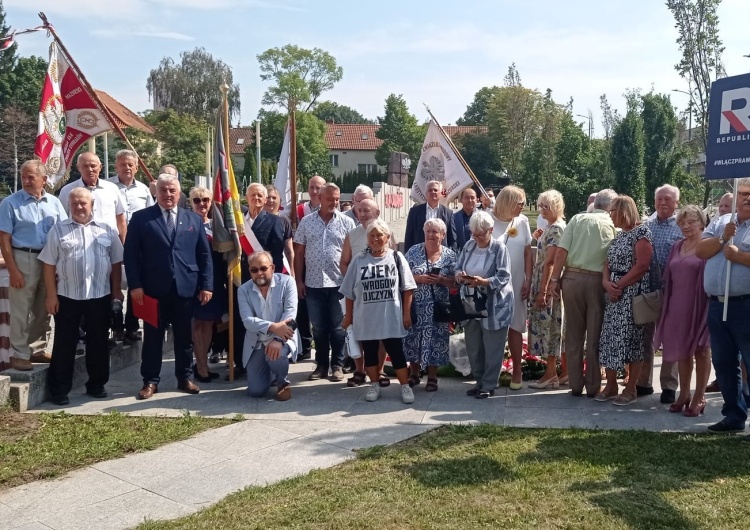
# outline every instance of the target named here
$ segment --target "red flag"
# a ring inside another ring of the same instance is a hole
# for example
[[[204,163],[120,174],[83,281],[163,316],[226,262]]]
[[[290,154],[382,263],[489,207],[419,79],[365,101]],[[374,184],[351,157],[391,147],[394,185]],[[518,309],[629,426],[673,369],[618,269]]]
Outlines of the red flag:
[[[59,50],[54,40],[50,46],[50,57],[40,105],[38,134],[35,145],[35,155],[46,165],[48,178],[47,186],[54,189],[63,179],[78,148],[90,138],[98,134],[109,131],[113,128],[99,107],[95,103],[77,72],[72,68],[66,56]]]

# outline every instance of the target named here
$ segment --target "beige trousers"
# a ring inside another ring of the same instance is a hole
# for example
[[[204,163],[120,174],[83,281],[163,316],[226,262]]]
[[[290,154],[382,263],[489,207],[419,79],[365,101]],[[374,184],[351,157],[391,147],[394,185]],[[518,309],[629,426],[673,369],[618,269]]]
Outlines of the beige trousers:
[[[46,345],[47,333],[50,329],[50,318],[47,312],[45,303],[46,293],[43,278],[43,263],[37,259],[39,254],[13,249],[13,256],[16,264],[24,278],[24,287],[19,289],[11,286],[9,290],[10,316],[10,331],[11,357],[29,360],[32,353],[40,353],[44,351]]]

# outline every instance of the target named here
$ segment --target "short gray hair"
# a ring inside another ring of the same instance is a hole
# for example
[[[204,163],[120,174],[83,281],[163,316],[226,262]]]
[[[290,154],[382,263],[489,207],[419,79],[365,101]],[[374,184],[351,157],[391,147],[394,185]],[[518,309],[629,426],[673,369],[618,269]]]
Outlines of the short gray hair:
[[[35,159],[31,159],[24,162],[21,166],[19,172],[23,173],[24,169],[28,168],[32,168],[36,175],[42,177],[47,177],[47,169],[44,163],[39,160]]]
[[[447,231],[447,227],[445,223],[442,219],[436,218],[432,218],[428,220],[424,223],[423,231],[424,229],[425,233],[428,228],[434,228],[444,235],[446,235]]]
[[[494,227],[494,222],[490,214],[484,211],[475,211],[470,220],[470,230],[473,232],[484,232]]]
[[[374,196],[373,190],[370,187],[363,184],[359,184],[355,189],[351,197],[358,196],[362,196],[372,199]]]
[[[680,196],[680,189],[675,186],[668,184],[664,184],[657,188],[654,193],[655,198],[659,193],[663,191],[667,191],[671,193],[674,197],[675,201],[679,202]]]
[[[737,186],[737,188],[742,187],[750,187],[750,178],[740,178],[742,179],[738,179]]]
[[[268,192],[266,188],[267,187],[262,184],[257,182],[255,182],[248,185],[245,193],[246,197],[247,195],[251,189],[252,188],[258,188],[266,198],[268,196]]]
[[[138,156],[135,151],[127,149],[121,149],[116,153],[115,158],[116,161],[121,159],[122,158],[133,158],[137,161],[138,160]]]
[[[367,236],[372,230],[376,229],[389,236],[392,234],[391,230],[387,223],[381,219],[374,219],[368,226],[366,232]]]
[[[84,196],[88,198],[90,203],[93,205],[94,199],[93,195],[89,189],[85,187],[77,187],[72,189],[69,195],[68,200],[69,204],[72,199],[79,196]]]
[[[615,199],[618,195],[614,190],[610,189],[603,189],[597,193],[594,202],[594,209],[604,210],[609,206],[613,199]]]
[[[426,183],[425,188],[426,189],[432,184],[437,184],[442,191],[443,187],[443,182],[438,180],[431,180]]]
[[[273,266],[273,258],[270,252],[266,251],[260,251],[258,252],[254,252],[248,256],[247,260],[249,265],[254,261],[258,260],[261,257],[266,257]]]
[[[157,189],[160,183],[168,184],[169,183],[176,182],[179,188],[179,178],[174,175],[166,173],[161,173],[156,180],[157,185]]]
[[[336,184],[332,183],[327,183],[322,186],[322,187],[320,191],[320,194],[327,193],[331,193],[335,191],[339,192],[340,194],[340,189]]]

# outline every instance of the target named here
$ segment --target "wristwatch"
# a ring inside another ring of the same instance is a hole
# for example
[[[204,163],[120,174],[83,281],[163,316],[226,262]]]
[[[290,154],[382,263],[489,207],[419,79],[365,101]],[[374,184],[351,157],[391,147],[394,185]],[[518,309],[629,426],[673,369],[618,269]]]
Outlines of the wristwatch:
[[[273,339],[271,340],[279,342],[283,344],[284,344],[284,342],[281,338],[277,337],[273,337]]]

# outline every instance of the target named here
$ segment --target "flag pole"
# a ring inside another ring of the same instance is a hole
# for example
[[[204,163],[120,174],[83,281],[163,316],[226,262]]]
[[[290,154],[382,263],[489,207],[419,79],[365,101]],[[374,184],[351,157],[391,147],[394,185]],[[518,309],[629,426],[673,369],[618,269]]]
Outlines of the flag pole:
[[[234,356],[235,352],[234,335],[234,285],[233,280],[234,264],[228,264],[228,279],[227,283],[228,289],[228,314],[229,318],[228,323],[228,358],[227,362],[229,369],[229,381],[234,382]],[[224,82],[220,88],[222,95],[222,119],[224,122],[222,130],[227,159],[229,156],[229,126],[228,94],[229,86]]]
[[[723,321],[726,322],[728,315],[728,306],[730,286],[731,270],[732,262],[727,259],[726,272],[725,290],[723,312]],[[734,218],[734,222],[737,223],[737,192],[739,179],[734,178],[734,189],[730,219]],[[734,242],[734,235],[725,243],[732,246]]]
[[[478,187],[482,195],[487,196],[487,194],[484,188],[467,163],[449,136],[437,120],[427,105],[423,103],[432,120],[437,126],[444,137],[449,144],[462,165],[470,177]]]
[[[42,27],[50,33],[71,66],[76,72],[83,83],[89,95],[107,119],[109,123],[125,143],[129,149],[138,154],[127,137],[122,129],[117,123],[110,111],[102,102],[78,66],[75,62],[57,34],[53,26],[49,23],[45,14],[41,12],[38,14],[44,23]],[[153,177],[140,156],[137,156],[140,167],[149,180],[154,181]]]
[[[295,230],[299,221],[297,218],[297,168],[296,145],[296,121],[295,110],[296,106],[290,99],[289,106],[289,128],[290,136],[289,159],[289,165],[290,205],[290,220]]]

